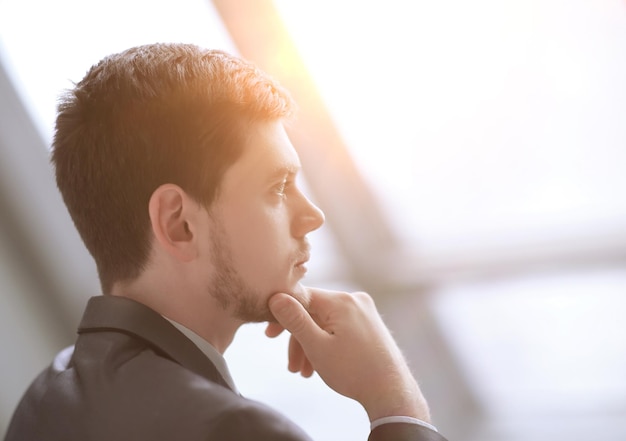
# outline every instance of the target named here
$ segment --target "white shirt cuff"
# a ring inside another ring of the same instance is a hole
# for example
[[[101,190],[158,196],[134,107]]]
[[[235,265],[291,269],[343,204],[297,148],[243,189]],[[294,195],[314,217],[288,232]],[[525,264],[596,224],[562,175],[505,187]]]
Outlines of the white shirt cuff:
[[[405,416],[390,416],[377,419],[371,422],[371,430],[381,425],[391,423],[402,423],[417,424],[432,430],[438,432],[436,427],[426,422],[416,418]]]

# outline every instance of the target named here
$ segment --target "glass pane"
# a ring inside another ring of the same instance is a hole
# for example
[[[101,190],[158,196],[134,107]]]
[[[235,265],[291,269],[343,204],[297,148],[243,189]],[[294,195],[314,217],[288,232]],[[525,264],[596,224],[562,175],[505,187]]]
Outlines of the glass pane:
[[[624,2],[605,0],[586,2],[508,0],[413,2],[338,2],[324,0],[313,3],[279,0],[278,5],[348,144],[390,218],[414,250],[426,255],[511,246],[526,242],[547,244],[593,234],[618,235],[625,242],[626,199],[616,196],[617,189],[626,188],[626,127],[623,123],[626,113],[626,14]]]
[[[426,280],[436,317],[468,383],[488,413],[485,427],[468,440],[591,439],[598,433],[613,440],[624,439],[626,407],[625,302],[626,199],[620,196],[626,185],[626,56],[626,3],[615,0],[578,1],[552,0],[477,0],[354,2],[275,0],[347,144],[412,258],[395,262],[409,280]]]

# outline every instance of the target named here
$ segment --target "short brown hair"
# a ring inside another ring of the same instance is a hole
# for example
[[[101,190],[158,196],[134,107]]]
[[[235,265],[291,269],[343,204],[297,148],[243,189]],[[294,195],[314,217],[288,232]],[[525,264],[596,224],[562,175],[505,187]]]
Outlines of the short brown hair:
[[[242,151],[246,122],[278,119],[290,116],[293,106],[290,97],[278,84],[251,64],[223,52],[185,44],[154,44],[133,48],[107,57],[91,68],[83,79],[60,98],[51,160],[55,166],[57,184],[76,227],[97,265],[103,292],[108,293],[115,281],[136,279],[146,265],[152,242],[147,204],[154,190],[166,182],[178,185],[196,200],[208,207],[214,199],[224,172],[238,159]]]

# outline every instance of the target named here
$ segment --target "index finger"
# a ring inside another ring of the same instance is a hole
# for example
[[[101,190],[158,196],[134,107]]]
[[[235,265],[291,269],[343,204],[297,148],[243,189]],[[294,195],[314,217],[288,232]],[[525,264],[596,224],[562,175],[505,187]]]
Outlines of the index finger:
[[[283,326],[276,322],[269,322],[266,328],[265,332],[266,336],[272,338],[276,337],[281,334],[284,330],[285,329]]]

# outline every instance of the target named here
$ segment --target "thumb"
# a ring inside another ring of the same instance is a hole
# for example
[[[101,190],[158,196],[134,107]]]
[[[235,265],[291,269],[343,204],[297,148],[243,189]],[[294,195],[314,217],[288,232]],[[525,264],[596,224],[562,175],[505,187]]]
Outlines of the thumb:
[[[268,304],[270,310],[279,324],[286,328],[304,347],[309,342],[319,337],[324,331],[318,326],[302,304],[293,297],[282,292],[271,297]]]

